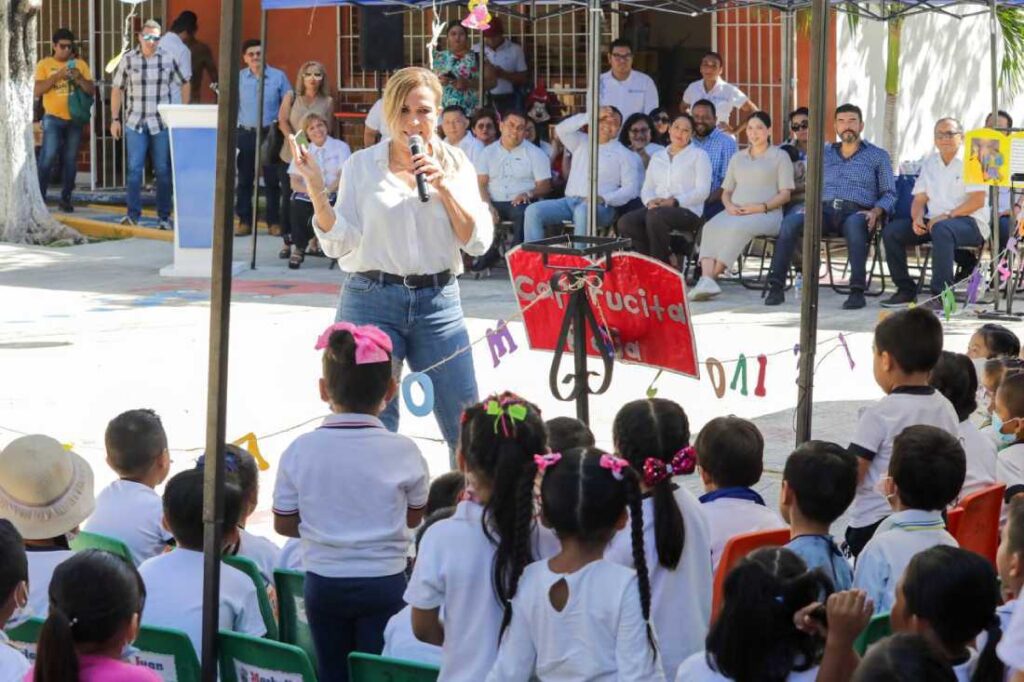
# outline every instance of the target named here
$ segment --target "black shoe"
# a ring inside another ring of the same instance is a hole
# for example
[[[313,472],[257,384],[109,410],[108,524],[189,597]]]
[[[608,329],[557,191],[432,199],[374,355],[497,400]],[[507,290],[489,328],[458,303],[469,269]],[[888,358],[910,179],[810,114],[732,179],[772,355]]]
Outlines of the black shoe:
[[[880,306],[887,308],[893,308],[904,307],[915,302],[917,297],[915,293],[909,291],[899,290],[892,296],[880,302]]]
[[[769,290],[764,300],[764,304],[767,306],[774,306],[781,305],[785,300],[783,288],[772,286]]]
[[[853,289],[846,300],[842,305],[842,309],[847,310],[852,310],[864,308],[866,306],[866,302],[864,294],[862,291]]]
[[[59,210],[66,213],[70,213],[74,212],[74,207],[70,201],[60,201],[59,204]]]

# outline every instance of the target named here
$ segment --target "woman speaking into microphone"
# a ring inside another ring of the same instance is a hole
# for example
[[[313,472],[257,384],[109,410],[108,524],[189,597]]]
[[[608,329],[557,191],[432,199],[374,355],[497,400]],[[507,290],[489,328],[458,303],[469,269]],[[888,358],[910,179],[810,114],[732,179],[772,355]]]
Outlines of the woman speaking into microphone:
[[[475,169],[461,150],[444,143],[436,134],[443,88],[438,78],[428,69],[409,67],[396,72],[388,81],[383,96],[383,114],[391,137],[353,154],[343,166],[340,192],[335,207],[330,205],[320,170],[310,154],[294,153],[296,167],[306,181],[314,207],[313,226],[325,254],[336,259],[349,275],[341,291],[337,319],[358,324],[372,324],[386,332],[393,342],[397,376],[405,359],[412,371],[428,370],[436,398],[433,412],[452,453],[458,440],[461,410],[479,399],[471,351],[464,352],[436,367],[432,367],[469,343],[456,276],[462,272],[461,250],[474,257],[487,252],[493,237],[492,215],[480,196]],[[392,432],[398,428],[398,400],[392,400],[380,418]]]

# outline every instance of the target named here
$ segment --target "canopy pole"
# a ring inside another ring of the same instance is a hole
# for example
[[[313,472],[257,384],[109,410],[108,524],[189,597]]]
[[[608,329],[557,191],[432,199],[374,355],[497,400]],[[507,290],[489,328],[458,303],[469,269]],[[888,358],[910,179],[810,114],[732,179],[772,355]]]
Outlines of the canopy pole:
[[[207,395],[206,446],[206,465],[204,469],[203,518],[204,528],[204,572],[202,626],[202,681],[213,682],[217,681],[220,576],[224,513],[224,447],[225,443],[230,304],[232,273],[234,201],[236,174],[236,138],[239,95],[239,71],[237,63],[241,40],[242,0],[222,0],[221,8],[219,72],[222,80],[218,108],[214,223],[213,228]]]
[[[823,218],[822,205],[825,110],[827,85],[827,51],[829,12],[829,0],[812,0],[810,79],[810,104],[806,183],[806,209],[803,239],[803,295],[801,309],[800,359],[798,385],[796,445],[810,440],[812,428],[814,365],[816,356],[821,226]]]
[[[781,11],[782,33],[782,96],[781,100],[782,106],[780,114],[787,116],[795,109],[793,99],[795,88],[794,54],[795,32],[795,13],[791,8]]]
[[[256,265],[257,249],[259,184],[262,168],[261,150],[262,142],[262,123],[264,111],[264,91],[267,60],[267,10],[262,10],[260,38],[261,44],[261,68],[257,88],[257,119],[254,162],[255,163],[252,208],[251,256],[250,269],[255,269]],[[269,217],[268,219],[268,234],[269,232]],[[269,206],[267,213],[269,216]]]
[[[999,189],[993,185],[989,190],[990,196],[990,249],[992,256],[990,265],[993,296],[993,310],[998,312],[1000,295],[999,287],[1000,283],[1000,276],[998,271],[999,233]],[[990,18],[990,74],[992,83],[991,98],[993,127],[998,127],[998,58],[997,53],[998,25],[997,0],[989,0]],[[1008,301],[1007,312],[1010,313]]]
[[[588,129],[589,157],[589,177],[587,203],[587,235],[597,236],[598,210],[597,202],[599,195],[598,187],[599,147],[600,69],[600,44],[602,15],[601,0],[589,0],[587,17],[589,38],[588,49],[587,108],[589,119]]]

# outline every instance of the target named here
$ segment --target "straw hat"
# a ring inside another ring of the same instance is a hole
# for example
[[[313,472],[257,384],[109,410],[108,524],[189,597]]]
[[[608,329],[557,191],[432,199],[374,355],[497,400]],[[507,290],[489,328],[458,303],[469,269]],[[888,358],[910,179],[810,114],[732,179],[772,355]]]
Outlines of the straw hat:
[[[76,453],[66,450],[56,439],[43,435],[28,435],[16,439],[0,452],[0,518],[9,519],[25,539],[40,540],[61,536],[75,529],[91,514],[95,506],[93,473],[88,462]]]

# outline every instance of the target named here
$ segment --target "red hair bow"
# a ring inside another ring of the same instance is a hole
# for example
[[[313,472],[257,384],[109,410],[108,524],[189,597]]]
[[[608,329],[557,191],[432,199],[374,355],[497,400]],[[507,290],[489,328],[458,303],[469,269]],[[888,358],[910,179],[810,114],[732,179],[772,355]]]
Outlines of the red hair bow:
[[[679,475],[690,474],[695,470],[696,462],[696,456],[695,449],[691,446],[687,446],[676,453],[668,463],[656,458],[646,458],[643,467],[643,479],[646,486],[651,487],[668,478]]]

